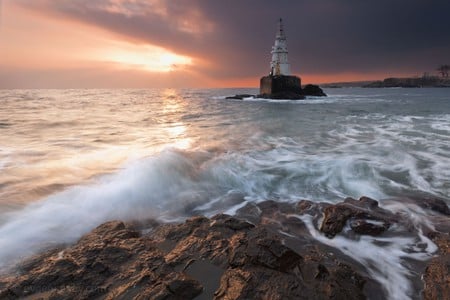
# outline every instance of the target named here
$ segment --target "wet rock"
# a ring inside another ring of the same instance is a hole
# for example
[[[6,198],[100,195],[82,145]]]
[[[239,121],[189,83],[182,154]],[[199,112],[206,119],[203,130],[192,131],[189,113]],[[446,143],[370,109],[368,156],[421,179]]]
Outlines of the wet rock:
[[[450,216],[450,210],[448,206],[444,200],[439,198],[423,197],[421,198],[416,200],[419,205],[420,206],[424,208],[429,209],[447,216]]]
[[[254,203],[247,203],[245,206],[237,210],[236,215],[236,216],[249,222],[253,224],[256,224],[260,222],[261,212],[262,212],[258,205]]]
[[[322,280],[326,280],[329,276],[330,274],[328,270],[324,265],[320,264],[317,267],[317,272],[316,272],[314,277],[317,279]]]
[[[333,237],[338,233],[340,233],[349,220],[351,221],[350,226],[356,233],[361,234],[377,235],[382,233],[389,228],[392,223],[396,222],[395,216],[390,212],[379,207],[377,201],[367,197],[363,197],[358,200],[350,198],[345,199],[343,203],[339,203],[335,205],[331,205],[325,208],[324,209],[324,218],[321,225],[320,230],[325,233],[329,238]]]
[[[226,99],[230,99],[243,100],[245,98],[254,98],[255,96],[256,95],[248,94],[236,94],[238,95],[231,96],[227,96]]]
[[[386,231],[389,227],[389,223],[386,223],[382,221],[377,221],[365,219],[358,219],[350,221],[350,226],[353,231],[359,234],[373,235],[374,236],[379,235]]]
[[[64,299],[82,298],[163,299],[202,299],[203,293],[218,299],[256,299],[260,298],[281,299],[302,299],[338,297],[349,299],[363,299],[364,278],[353,269],[341,266],[339,262],[326,256],[313,256],[309,247],[293,249],[284,244],[283,237],[273,231],[270,223],[255,225],[244,220],[225,215],[218,215],[212,218],[197,217],[189,219],[183,224],[168,224],[155,227],[150,234],[142,235],[134,229],[133,225],[115,221],[101,225],[80,239],[78,243],[56,253],[52,252],[35,257],[24,273],[9,277],[0,277],[0,299],[17,299],[26,297]],[[261,205],[264,218],[272,218],[277,211],[288,213],[295,212],[295,206],[268,202]],[[170,241],[171,246],[164,251],[160,249],[162,241]],[[348,281],[347,277],[359,278],[356,282]],[[315,272],[313,277],[307,278],[308,272]],[[205,272],[200,271],[203,265]]]
[[[380,284],[368,276],[364,265],[355,259],[344,254],[338,249],[320,242],[310,234],[306,224],[321,228],[322,233],[331,238],[338,234],[347,234],[351,231],[357,241],[359,234],[379,235],[400,227],[399,216],[379,207],[377,201],[363,196],[358,200],[350,198],[336,204],[325,203],[303,200],[297,203],[270,201],[249,204],[238,210],[237,217],[221,214],[208,218],[200,216],[191,218],[180,224],[161,224],[149,221],[144,223],[112,221],[101,225],[69,247],[54,249],[23,262],[17,273],[0,276],[0,299],[40,298],[47,299],[117,299],[339,299],[364,299],[369,296],[375,299],[387,298]],[[428,299],[449,299],[449,234],[432,231],[428,235],[439,248],[439,253],[429,261],[423,275],[423,298]],[[448,216],[440,213],[433,216],[442,224],[448,224]],[[414,287],[416,292],[422,290],[419,271],[417,271],[419,286]],[[446,212],[438,202],[431,202],[437,204],[428,208],[436,207]]]
[[[267,232],[258,230],[244,236],[239,236],[237,241],[232,241],[229,262],[232,267],[250,265],[263,266],[267,268],[283,272],[296,267],[295,266],[302,261],[302,257],[291,249],[283,245],[280,239],[275,236],[270,236]]]
[[[450,235],[447,233],[434,233],[431,237],[438,247],[439,248],[439,252],[437,256],[431,259],[426,268],[423,276],[424,286],[423,297],[425,300],[444,299],[450,299]]]
[[[176,297],[180,299],[192,299],[201,293],[203,288],[199,282],[195,280],[189,278],[184,275],[180,275],[166,283],[167,289]]]
[[[221,214],[212,218],[213,222],[212,221],[211,228],[214,228],[221,227],[228,228],[234,230],[238,230],[249,229],[254,227],[256,226],[252,224],[242,220],[234,218],[230,216],[222,214]]]

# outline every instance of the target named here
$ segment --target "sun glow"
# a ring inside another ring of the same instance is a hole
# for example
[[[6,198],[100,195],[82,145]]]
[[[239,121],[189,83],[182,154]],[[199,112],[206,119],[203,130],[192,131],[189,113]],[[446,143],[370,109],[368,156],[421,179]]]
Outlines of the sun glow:
[[[126,43],[121,43],[115,42],[114,45],[100,51],[94,55],[94,59],[109,63],[113,63],[116,67],[128,69],[138,69],[153,72],[170,72],[187,66],[192,64],[192,58],[185,56],[176,54],[163,48],[150,45],[134,45]]]

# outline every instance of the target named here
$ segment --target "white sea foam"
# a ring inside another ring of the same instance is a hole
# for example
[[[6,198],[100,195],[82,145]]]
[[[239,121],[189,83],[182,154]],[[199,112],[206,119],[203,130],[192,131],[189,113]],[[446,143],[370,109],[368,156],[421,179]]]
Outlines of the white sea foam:
[[[132,219],[148,217],[156,217],[173,220],[200,213],[208,215],[219,212],[227,211],[231,213],[249,201],[260,201],[268,199],[276,199],[280,201],[295,201],[301,198],[332,201],[351,196],[356,198],[363,195],[378,199],[416,189],[438,195],[450,189],[447,182],[450,158],[438,154],[442,141],[426,141],[426,136],[419,139],[419,143],[432,143],[433,147],[406,151],[398,144],[398,129],[411,127],[401,122],[411,123],[414,118],[405,118],[398,124],[392,121],[385,122],[385,116],[378,114],[371,117],[382,122],[382,126],[369,127],[356,124],[343,125],[311,141],[303,141],[290,137],[266,137],[256,134],[253,140],[247,140],[251,147],[245,151],[235,150],[220,152],[166,150],[149,158],[138,160],[114,175],[101,177],[90,185],[75,187],[28,206],[24,209],[8,216],[9,221],[0,228],[0,265],[14,258],[34,252],[52,242],[73,242],[84,233],[103,222],[112,219]],[[426,168],[420,166],[421,161],[428,162]],[[317,141],[325,142],[316,146]]]
[[[419,192],[446,197],[450,194],[450,137],[447,130],[449,119],[445,106],[448,96],[439,90],[433,90],[435,102],[409,101],[410,95],[403,95],[396,90],[338,89],[329,92],[330,97],[280,101],[262,99],[224,100],[223,94],[245,92],[228,90],[212,91],[124,91],[1,91],[8,99],[0,112],[0,119],[21,120],[2,129],[2,147],[13,149],[12,153],[0,153],[1,162],[8,162],[0,175],[2,205],[15,203],[14,213],[0,212],[0,264],[41,249],[50,243],[73,242],[84,233],[103,222],[112,219],[131,219],[153,217],[173,221],[195,214],[209,215],[220,212],[232,212],[247,202],[271,199],[279,201],[296,201],[301,198],[333,202],[349,196],[356,198],[365,195],[377,199]],[[59,188],[33,194],[41,182]],[[32,201],[53,194],[20,210],[22,197]],[[161,150],[168,145],[191,151]],[[60,116],[66,116],[74,122],[68,126]],[[55,193],[68,184],[72,186],[61,192]],[[108,176],[101,175],[109,172],[116,172]]]
[[[350,123],[347,125],[338,127],[329,133],[339,142],[336,150],[345,153],[354,153],[361,148],[362,158],[369,160],[371,165],[376,170],[377,180],[383,181],[397,191],[408,189],[419,190],[446,197],[450,191],[448,183],[448,178],[450,167],[450,158],[448,154],[450,135],[436,136],[423,130],[426,124],[432,124],[437,120],[441,120],[442,116],[430,116],[426,118],[414,115],[404,116],[390,116],[377,113],[365,115],[369,123],[377,123],[369,127]],[[347,116],[349,123],[361,119],[355,116]],[[403,174],[394,178],[385,174],[396,174]]]
[[[124,220],[154,217],[158,217],[169,211],[176,211],[188,202],[195,200],[195,191],[190,186],[196,175],[196,171],[193,166],[193,162],[173,151],[167,151],[157,157],[135,163],[114,175],[101,178],[95,185],[75,187],[42,200],[31,204],[22,210],[9,215],[9,221],[0,228],[0,266],[32,253],[52,243],[62,243],[73,242],[89,230],[107,220],[120,219]],[[191,191],[188,196],[186,191]]]
[[[380,283],[385,290],[388,299],[393,300],[398,300],[411,299],[412,295],[412,285],[408,278],[415,270],[409,270],[405,261],[406,259],[421,260],[425,260],[430,259],[432,255],[437,249],[436,245],[423,235],[420,230],[417,237],[404,237],[400,236],[392,237],[375,237],[364,235],[354,240],[338,235],[332,239],[326,237],[316,229],[311,216],[307,215],[297,216],[294,217],[301,219],[306,225],[310,234],[317,240],[322,243],[338,249],[364,266],[371,277]],[[417,247],[418,244],[425,244],[426,247]]]
[[[447,114],[439,116],[432,121],[430,125],[433,129],[441,131],[450,132],[450,114]]]
[[[320,157],[304,154],[301,147],[291,139],[276,139],[274,148],[242,152],[211,153],[202,151],[182,151],[171,149],[165,150],[161,154],[137,161],[115,174],[98,178],[90,185],[74,187],[29,205],[22,210],[8,215],[8,221],[0,227],[0,265],[33,253],[52,243],[62,243],[73,242],[94,227],[108,220],[123,219],[160,218],[164,220],[181,220],[185,217],[199,213],[207,215],[225,211],[233,213],[248,201],[260,201],[268,199],[278,199],[282,201],[296,201],[299,197],[324,200],[323,195],[328,195],[328,200],[337,200],[342,197],[350,195],[356,197],[363,194],[373,197],[383,196],[376,182],[372,180],[373,172],[367,163],[354,157],[332,155]]]

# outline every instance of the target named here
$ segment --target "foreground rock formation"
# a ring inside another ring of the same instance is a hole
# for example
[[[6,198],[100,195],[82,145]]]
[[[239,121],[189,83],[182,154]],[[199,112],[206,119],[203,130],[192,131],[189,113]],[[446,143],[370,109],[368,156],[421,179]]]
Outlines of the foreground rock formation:
[[[417,234],[411,220],[398,214],[380,207],[377,201],[364,197],[358,200],[348,198],[339,204],[320,203],[303,200],[295,204],[268,201],[257,204],[250,203],[238,210],[236,217],[217,215],[211,218],[194,217],[181,224],[159,224],[154,221],[127,223],[112,221],[101,225],[83,237],[74,245],[51,250],[22,262],[13,273],[0,277],[0,299],[16,299],[28,297],[32,299],[229,299],[364,299],[369,296],[373,299],[386,299],[386,292],[379,282],[373,279],[361,263],[337,249],[319,240],[333,241],[338,236],[351,236],[355,238],[366,236],[388,236],[393,234],[392,228],[405,228],[404,236]],[[433,217],[435,229],[422,232],[436,243],[438,251],[435,257],[416,266],[417,278],[412,278],[413,288],[420,292],[410,294],[427,299],[450,299],[449,282],[450,252],[449,248],[450,212],[444,201],[437,199],[407,200],[414,206],[429,212]],[[316,224],[317,228],[312,231],[310,224]],[[321,237],[313,236],[316,229]]]

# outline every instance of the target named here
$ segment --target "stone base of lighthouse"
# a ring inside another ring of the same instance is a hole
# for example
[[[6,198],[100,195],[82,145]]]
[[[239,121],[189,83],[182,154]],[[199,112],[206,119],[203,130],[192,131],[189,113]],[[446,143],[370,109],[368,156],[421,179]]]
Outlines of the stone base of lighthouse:
[[[281,99],[298,100],[303,99],[307,96],[327,96],[319,86],[309,84],[302,88],[301,85],[301,80],[298,76],[278,75],[276,76],[270,75],[269,76],[265,76],[260,79],[260,94],[256,97],[260,98],[273,99]]]
[[[300,99],[304,99],[305,97],[302,91],[301,84],[301,79],[296,76],[290,76],[282,75],[274,76],[268,75],[270,76],[265,76],[260,79],[260,95],[257,96],[262,98],[279,99],[294,99],[292,100]]]

